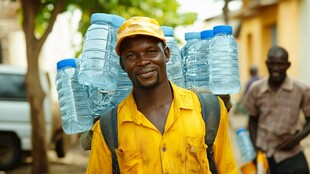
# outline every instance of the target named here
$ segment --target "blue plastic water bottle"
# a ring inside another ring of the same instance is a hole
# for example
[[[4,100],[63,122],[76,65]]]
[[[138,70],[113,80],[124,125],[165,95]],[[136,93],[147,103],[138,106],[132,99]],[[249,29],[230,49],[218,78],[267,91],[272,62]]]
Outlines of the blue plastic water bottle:
[[[76,67],[76,63],[75,59],[65,59],[58,62],[57,65],[56,83],[57,87],[58,98],[60,105],[60,109],[62,117],[62,125],[63,129],[66,134],[71,134],[83,132],[89,130],[92,126],[92,118],[90,115],[86,94],[86,90],[78,81],[78,70]]]
[[[187,77],[187,62],[188,58],[192,56],[194,51],[192,48],[192,45],[197,45],[200,40],[200,32],[186,32],[185,35],[186,44],[182,47],[181,51],[182,63],[183,67],[183,71],[185,86],[187,88],[189,88],[189,85]],[[190,47],[191,49],[189,49]],[[189,80],[191,80],[190,78]]]
[[[124,99],[128,96],[132,88],[132,84],[127,74],[121,67],[121,65],[119,65],[118,72],[118,76],[117,85],[114,97],[113,96],[112,104],[114,107],[116,106]],[[115,24],[119,23],[117,24],[119,25],[115,25],[116,32],[118,29],[125,20],[124,18],[117,21],[119,21],[119,22],[115,22]],[[115,51],[116,57],[117,55],[117,60],[119,60],[119,56],[118,56]]]
[[[210,57],[209,61],[210,71],[210,89],[212,93],[217,94],[232,94],[240,92],[241,86],[239,77],[238,54],[238,46],[236,41],[232,34],[232,27],[227,25],[221,25],[213,27],[214,36],[211,42],[210,47]]]
[[[246,163],[250,162],[255,159],[256,155],[256,152],[250,138],[248,131],[244,128],[239,128],[236,133],[237,133],[237,143],[239,150],[241,154],[242,160],[245,164]]]
[[[174,31],[172,27],[164,26],[161,27],[164,33],[166,40],[166,44],[168,48],[169,46],[170,52],[170,57],[168,63],[166,64],[167,66],[167,70],[168,79],[175,83],[177,85],[181,87],[185,87],[184,80],[183,70],[182,63],[182,59],[179,46],[177,41],[174,37]]]
[[[119,92],[117,92],[117,87],[116,85],[115,89],[106,90],[105,88],[99,87],[93,84],[87,86],[87,91],[88,101],[90,109],[90,112],[93,117],[98,117],[103,115],[103,113],[115,106],[112,103],[113,100],[119,96],[114,96],[119,94]],[[115,49],[116,43],[116,34],[117,30],[120,26],[125,20],[123,17],[116,15],[109,15],[110,20],[114,22],[111,25],[110,31],[111,37],[109,41],[108,39],[108,43],[110,50],[110,59],[114,67],[116,64],[118,71],[120,67],[119,62],[119,57],[116,53]],[[117,82],[119,73],[118,75],[113,77],[111,75],[110,78],[117,78],[112,80],[116,82]],[[105,17],[105,13],[104,15],[94,16],[92,17]],[[83,58],[84,56],[84,51],[83,53]],[[105,51],[104,49],[101,50]]]
[[[187,70],[185,75],[186,77],[186,88],[203,88],[207,89],[208,88],[209,74],[209,67],[207,61],[206,48],[204,47],[205,43],[203,42],[207,37],[209,35],[201,35],[201,32],[200,34],[200,38],[196,43],[191,45],[188,49],[188,54],[187,58],[186,63]],[[203,36],[204,38],[201,37]]]
[[[113,28],[113,24],[115,17],[110,14],[100,13],[96,13],[91,16],[91,24],[87,30],[85,35],[81,62],[79,76],[79,82],[84,85],[93,86],[101,89],[99,90],[107,93],[114,92],[116,88],[117,83],[118,69],[118,59],[115,59],[114,50],[116,49],[112,46],[116,44],[116,40],[115,29]]]

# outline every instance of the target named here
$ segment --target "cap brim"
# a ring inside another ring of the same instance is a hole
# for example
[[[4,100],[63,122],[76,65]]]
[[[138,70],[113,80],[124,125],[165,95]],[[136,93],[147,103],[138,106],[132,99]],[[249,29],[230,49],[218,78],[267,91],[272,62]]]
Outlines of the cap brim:
[[[121,43],[124,39],[128,37],[132,37],[138,35],[150,36],[156,38],[157,38],[162,41],[164,42],[162,43],[166,44],[165,41],[166,43],[166,39],[165,38],[157,37],[152,34],[145,33],[141,34],[143,33],[134,33],[127,35],[123,37],[119,38],[115,48],[116,50],[116,52],[118,56],[121,56],[120,51],[120,47]]]

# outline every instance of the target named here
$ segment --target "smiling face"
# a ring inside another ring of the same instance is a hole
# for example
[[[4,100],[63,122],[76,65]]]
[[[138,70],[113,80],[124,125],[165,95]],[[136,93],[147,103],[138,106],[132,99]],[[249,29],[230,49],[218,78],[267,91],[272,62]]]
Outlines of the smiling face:
[[[128,76],[132,82],[134,87],[136,87],[144,89],[148,89],[153,88],[159,85],[163,80],[167,80],[166,67],[166,62],[168,61],[170,53],[169,49],[166,46],[164,49],[164,45],[160,39],[148,36],[138,35],[133,37],[129,37],[123,40],[120,46],[121,59],[120,60],[123,70],[127,72]]]
[[[272,85],[279,85],[283,83],[286,77],[286,72],[287,70],[290,66],[290,62],[288,62],[288,53],[283,48],[277,47],[273,47],[275,48],[271,48],[268,54],[268,58],[266,62],[267,67],[269,72],[269,83]]]

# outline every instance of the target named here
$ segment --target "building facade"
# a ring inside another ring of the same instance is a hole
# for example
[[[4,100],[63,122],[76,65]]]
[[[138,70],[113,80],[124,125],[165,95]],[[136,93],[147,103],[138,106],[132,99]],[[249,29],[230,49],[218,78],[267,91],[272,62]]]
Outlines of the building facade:
[[[310,26],[309,15],[310,17],[310,2],[307,0],[243,0],[243,6],[240,13],[237,18],[240,20],[241,24],[240,32],[238,37],[239,47],[240,72],[243,83],[249,78],[248,70],[251,65],[255,65],[259,67],[260,76],[267,76],[268,72],[264,61],[267,59],[267,53],[270,47],[277,45],[283,47],[288,51],[290,60],[292,64],[288,72],[291,75],[301,79],[310,85],[310,78],[305,75],[310,73],[308,66],[310,65],[309,59],[306,55],[310,55],[310,50],[307,45],[307,42],[310,38],[309,32]]]

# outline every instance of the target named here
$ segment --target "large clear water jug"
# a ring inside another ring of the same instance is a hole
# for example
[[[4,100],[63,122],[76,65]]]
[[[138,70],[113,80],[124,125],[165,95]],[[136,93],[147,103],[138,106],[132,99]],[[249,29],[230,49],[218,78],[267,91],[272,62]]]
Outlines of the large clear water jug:
[[[209,60],[210,72],[210,90],[215,94],[232,94],[240,92],[241,86],[239,77],[238,54],[238,46],[236,41],[232,33],[232,27],[228,25],[219,25],[214,27],[213,28],[214,36],[210,44],[210,56]]]
[[[58,62],[57,65],[56,84],[58,97],[62,119],[62,125],[63,129],[66,134],[71,134],[83,132],[89,130],[92,126],[92,117],[91,117],[87,101],[86,90],[83,85],[78,82],[78,71],[75,59],[65,59]]]

